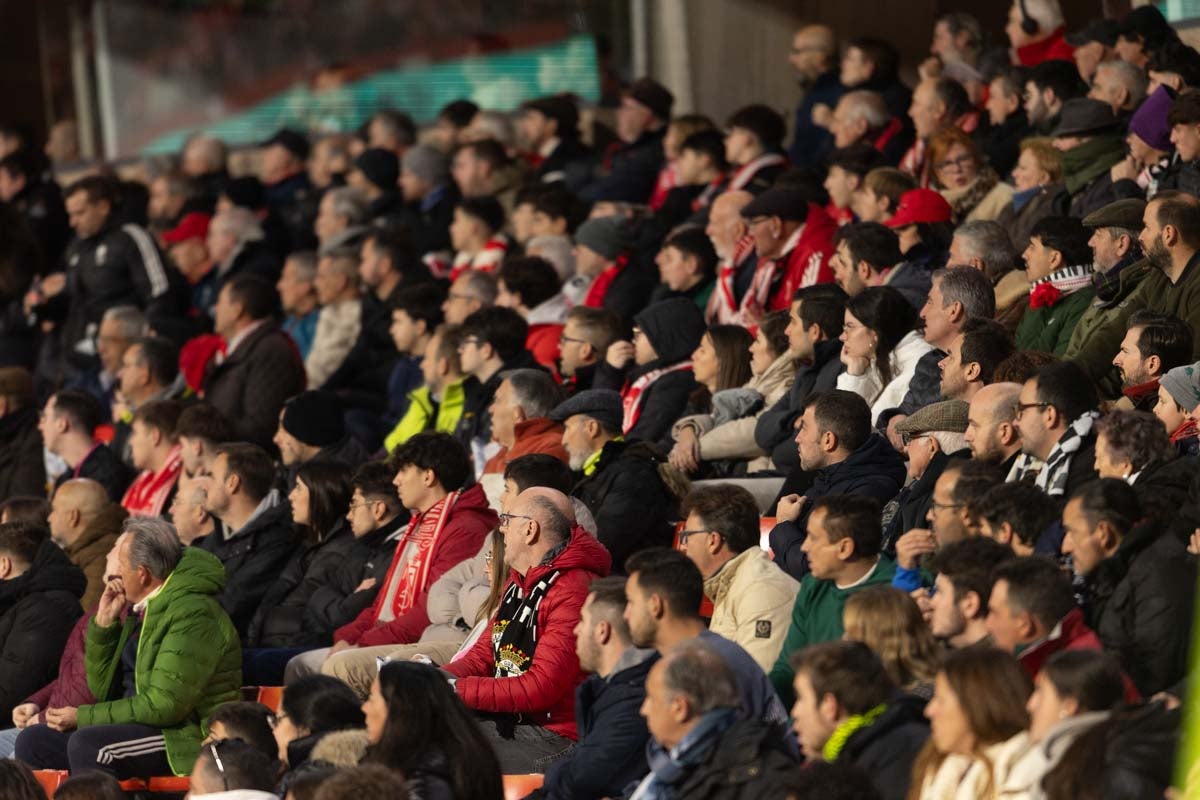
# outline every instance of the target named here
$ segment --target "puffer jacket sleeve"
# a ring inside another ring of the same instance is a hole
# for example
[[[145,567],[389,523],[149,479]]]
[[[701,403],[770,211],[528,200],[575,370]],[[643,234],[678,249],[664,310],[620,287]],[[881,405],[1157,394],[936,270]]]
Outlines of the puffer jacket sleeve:
[[[185,603],[181,608],[157,612],[172,615],[162,636],[152,666],[144,672],[145,680],[139,680],[136,695],[78,708],[79,727],[92,725],[134,723],[159,728],[169,728],[179,725],[194,711],[198,702],[209,689],[210,683],[227,651],[239,647],[234,633],[221,624],[220,614],[207,604]],[[90,684],[93,677],[93,646],[119,660],[119,655],[112,646],[114,625],[109,630],[101,629],[93,623],[89,625],[86,653]]]
[[[453,625],[460,615],[459,602],[459,595],[464,586],[473,580],[478,572],[482,572],[484,552],[490,551],[491,543],[485,540],[484,546],[474,557],[464,560],[443,574],[430,588],[427,606],[429,622],[433,624],[444,624]],[[467,620],[470,624],[474,620]]]
[[[592,574],[581,570],[576,570],[562,576],[554,591],[548,592],[540,605],[538,623],[538,642],[531,665],[525,673],[517,677],[495,678],[491,636],[481,636],[469,653],[443,668],[459,677],[455,690],[467,706],[480,711],[506,713],[536,713],[549,711],[576,687],[580,671],[573,631],[580,618],[582,606],[587,596],[587,586]]]

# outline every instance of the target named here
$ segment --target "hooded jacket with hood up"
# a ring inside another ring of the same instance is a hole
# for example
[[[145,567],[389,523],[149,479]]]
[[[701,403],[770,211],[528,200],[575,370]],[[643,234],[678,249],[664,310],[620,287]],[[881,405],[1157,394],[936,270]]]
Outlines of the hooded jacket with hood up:
[[[626,399],[631,386],[644,375],[688,361],[707,330],[702,313],[690,299],[674,298],[647,308],[635,317],[635,327],[640,328],[657,355],[655,359],[628,372],[614,369],[605,361],[598,369],[593,387],[620,391]],[[644,388],[640,402],[640,413],[635,424],[624,433],[627,439],[657,442],[668,439],[672,424],[683,415],[689,396],[698,386],[689,367],[664,373]]]
[[[566,546],[546,563],[531,567],[524,576],[512,570],[509,580],[528,593],[550,570],[558,570],[558,576],[544,596],[537,610],[537,646],[529,666],[521,676],[497,678],[492,635],[481,636],[470,650],[443,668],[457,677],[456,692],[465,705],[480,712],[519,715],[523,723],[541,726],[557,734],[574,740],[578,738],[574,711],[575,689],[584,679],[576,651],[574,629],[579,621],[591,580],[609,574],[612,559],[602,545],[582,528],[575,527]]]
[[[75,622],[83,614],[78,600],[84,591],[86,581],[83,574],[51,540],[47,539],[40,545],[28,570],[18,577],[0,581],[0,714],[5,722],[11,719],[12,709],[29,695],[51,681],[57,674],[60,658]]]
[[[104,628],[89,622],[85,652],[89,687],[100,702],[78,708],[78,727],[134,723],[161,729],[165,739],[168,761],[175,775],[190,773],[205,734],[205,722],[218,706],[240,698],[242,654],[237,632],[215,597],[224,587],[225,577],[219,561],[211,554],[189,546],[157,594],[147,600],[139,631],[134,675],[135,695],[121,697],[121,665],[124,648],[138,623],[137,614],[128,614],[123,622]]]
[[[78,539],[62,548],[69,560],[83,571],[87,581],[86,588],[80,600],[83,610],[90,609],[98,603],[105,587],[105,569],[107,556],[121,532],[127,513],[118,503],[108,503],[85,528]]]
[[[297,541],[293,527],[290,505],[282,501],[277,490],[271,490],[245,525],[239,530],[226,535],[224,524],[218,525],[213,532],[194,544],[216,556],[224,567],[227,578],[218,594],[218,599],[233,622],[240,635],[245,636],[261,601],[296,549]]]

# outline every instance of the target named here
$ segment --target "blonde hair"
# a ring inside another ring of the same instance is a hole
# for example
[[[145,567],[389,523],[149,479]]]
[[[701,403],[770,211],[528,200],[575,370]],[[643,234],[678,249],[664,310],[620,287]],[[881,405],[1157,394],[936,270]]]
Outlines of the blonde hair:
[[[923,684],[931,684],[939,668],[940,656],[939,648],[915,601],[905,592],[890,586],[876,586],[854,593],[846,601],[844,609],[845,634],[847,638],[864,643],[878,655],[889,675],[898,687],[908,689]]]
[[[1050,137],[1034,137],[1022,140],[1020,147],[1021,152],[1028,150],[1035,158],[1040,168],[1048,174],[1050,183],[1058,182],[1063,176],[1063,169],[1060,151],[1053,147]]]

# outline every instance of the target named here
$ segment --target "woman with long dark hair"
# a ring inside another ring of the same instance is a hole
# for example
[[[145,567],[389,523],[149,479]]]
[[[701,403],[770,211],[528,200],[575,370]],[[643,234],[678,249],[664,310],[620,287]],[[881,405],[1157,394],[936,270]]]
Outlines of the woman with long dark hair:
[[[872,405],[872,423],[884,409],[898,407],[907,391],[919,360],[932,349],[917,329],[917,312],[898,291],[887,286],[869,287],[848,300],[845,311],[843,332],[840,339],[843,343],[841,359],[846,368],[837,381],[837,388],[855,392]]]
[[[383,665],[363,706],[371,748],[365,761],[384,765],[403,772],[413,800],[502,800],[503,790],[499,762],[472,715],[461,702],[441,672],[432,666],[410,661],[393,661]]]
[[[295,486],[289,495],[294,521],[302,533],[303,542],[267,592],[250,626],[245,644],[248,649],[271,648],[270,654],[247,653],[244,666],[247,681],[262,685],[280,684],[287,654],[327,644],[331,640],[332,632],[314,626],[315,615],[306,614],[307,605],[316,589],[332,580],[352,549],[354,538],[345,518],[352,494],[350,466],[331,462],[307,462],[297,469]]]
[[[299,679],[284,689],[280,710],[274,718],[273,729],[279,749],[278,757],[292,770],[307,761],[314,747],[326,734],[340,730],[361,729],[364,725],[364,717],[358,698],[348,686],[335,678],[324,675],[312,675]]]

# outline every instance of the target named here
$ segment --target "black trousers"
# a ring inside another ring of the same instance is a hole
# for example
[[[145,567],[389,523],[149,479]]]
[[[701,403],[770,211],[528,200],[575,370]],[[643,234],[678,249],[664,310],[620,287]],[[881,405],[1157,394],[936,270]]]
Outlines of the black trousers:
[[[95,770],[108,772],[121,780],[172,774],[166,751],[165,739],[159,729],[137,724],[98,725],[64,733],[40,724],[25,728],[17,738],[14,756],[34,769],[68,769],[73,773]]]

